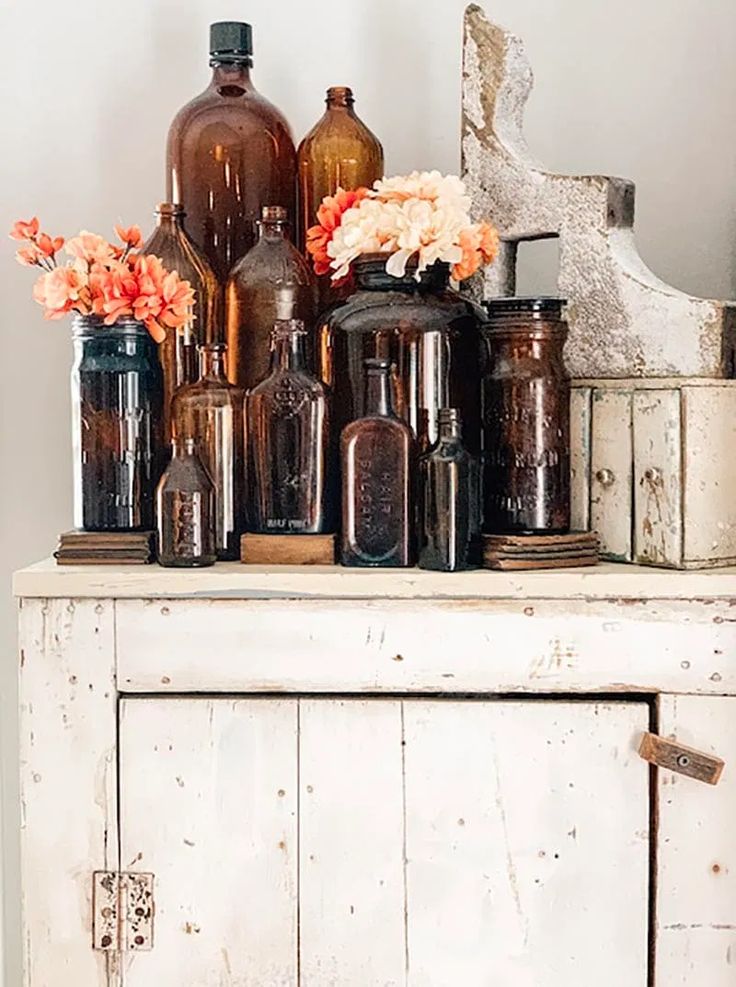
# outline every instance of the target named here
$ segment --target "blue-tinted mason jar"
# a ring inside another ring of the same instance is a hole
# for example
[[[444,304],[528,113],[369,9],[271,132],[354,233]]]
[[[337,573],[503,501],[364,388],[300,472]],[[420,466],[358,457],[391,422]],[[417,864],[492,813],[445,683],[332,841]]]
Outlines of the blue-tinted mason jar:
[[[90,316],[77,316],[73,323],[74,363],[71,376],[74,492],[74,523],[76,528],[88,531],[121,531],[152,530],[155,526],[155,490],[163,465],[163,389],[162,372],[156,344],[143,324],[131,318],[121,318],[113,326],[105,326],[100,318]]]

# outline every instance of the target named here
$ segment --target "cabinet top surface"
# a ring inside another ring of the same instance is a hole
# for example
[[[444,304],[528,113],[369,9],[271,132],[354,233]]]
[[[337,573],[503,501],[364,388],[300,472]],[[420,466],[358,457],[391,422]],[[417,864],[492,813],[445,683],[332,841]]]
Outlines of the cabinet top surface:
[[[228,563],[201,570],[164,569],[158,566],[58,566],[51,558],[14,573],[13,594],[20,598],[247,599],[524,599],[700,599],[736,597],[736,567],[694,571],[678,571],[608,563],[589,568],[519,572],[477,571],[447,574],[417,570],[355,569],[315,566],[256,566]]]

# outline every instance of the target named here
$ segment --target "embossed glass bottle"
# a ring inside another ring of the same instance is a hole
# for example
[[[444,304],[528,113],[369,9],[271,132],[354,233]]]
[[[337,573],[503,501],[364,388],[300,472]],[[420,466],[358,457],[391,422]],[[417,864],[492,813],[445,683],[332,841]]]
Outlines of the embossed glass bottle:
[[[342,564],[348,566],[379,567],[404,567],[413,565],[415,548],[413,495],[415,459],[415,441],[412,429],[393,413],[390,392],[391,363],[386,359],[372,358],[365,361],[366,388],[364,416],[346,425],[341,437],[342,506]]]
[[[421,457],[419,467],[419,552],[418,563],[420,568],[443,571],[455,571],[475,568],[480,565],[481,543],[479,465],[463,446],[461,420],[457,409],[439,409],[439,437],[437,443]]]
[[[153,254],[161,259],[167,270],[174,271],[190,282],[195,292],[195,304],[186,325],[178,330],[167,328],[165,338],[158,348],[163,372],[164,390],[164,437],[167,447],[172,438],[171,421],[171,401],[178,388],[197,379],[198,371],[197,345],[201,343],[219,338],[221,333],[220,294],[217,278],[205,255],[199,250],[184,228],[184,210],[180,204],[162,203],[156,208],[157,226],[142,249],[145,254]]]
[[[483,384],[484,473],[484,532],[489,533],[565,533],[570,528],[570,386],[564,363],[563,350],[568,330],[563,314],[564,301],[557,298],[508,298],[491,299],[487,304],[488,320],[483,332],[487,353],[487,368]]]
[[[307,335],[303,322],[296,320],[278,321],[272,331],[271,373],[246,396],[247,474],[247,526],[249,531],[266,534],[312,534],[329,533],[335,530],[333,463],[330,442],[330,411],[326,389],[308,370],[305,344]]]
[[[316,315],[316,290],[313,276],[306,260],[289,240],[289,226],[286,210],[280,206],[266,206],[262,211],[258,243],[235,265],[228,280],[227,295],[228,374],[231,381],[244,389],[254,388],[268,374],[271,357],[271,332],[276,321],[301,320],[311,335]]]
[[[228,383],[225,373],[225,344],[209,343],[199,348],[200,374],[197,382],[181,388],[174,397],[172,412],[174,432],[178,440],[197,439],[199,456],[215,484],[215,516],[217,557],[221,560],[237,560],[240,553],[239,539],[243,529],[244,441],[243,418],[244,391]]]
[[[202,567],[214,564],[216,560],[215,533],[215,488],[212,480],[197,454],[197,443],[192,437],[181,440],[173,439],[171,460],[159,483],[157,493],[158,535],[158,561],[163,567]]]

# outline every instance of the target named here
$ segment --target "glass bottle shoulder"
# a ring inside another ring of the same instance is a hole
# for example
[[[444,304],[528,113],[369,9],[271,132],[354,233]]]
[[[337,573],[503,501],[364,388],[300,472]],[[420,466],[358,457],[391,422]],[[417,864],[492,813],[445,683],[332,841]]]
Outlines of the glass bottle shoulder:
[[[342,442],[346,445],[353,444],[363,436],[370,436],[382,438],[389,440],[405,442],[409,446],[413,443],[414,434],[410,426],[400,418],[393,415],[367,415],[346,425],[342,433]]]
[[[235,282],[245,282],[254,283],[260,281],[268,282],[285,281],[308,286],[312,284],[312,277],[308,263],[291,242],[285,238],[263,238],[234,265],[230,273],[230,279]]]
[[[172,409],[193,407],[199,404],[208,404],[212,406],[229,406],[242,404],[245,392],[235,385],[216,379],[204,378],[192,383],[184,385],[177,390],[172,400]]]
[[[290,388],[301,393],[312,401],[327,401],[327,389],[322,383],[305,371],[289,369],[278,369],[267,377],[248,392],[248,397],[266,398],[286,388]]]
[[[169,140],[182,140],[205,136],[206,132],[226,143],[228,134],[239,141],[255,132],[262,134],[264,130],[281,143],[294,144],[291,128],[282,112],[253,87],[228,86],[222,91],[210,84],[205,90],[182,107],[175,116],[169,132]]]
[[[375,328],[377,311],[390,309],[394,313],[399,313],[402,325],[420,332],[442,331],[449,327],[464,331],[479,332],[479,311],[472,301],[452,289],[442,292],[358,290],[344,302],[325,314],[326,327],[348,332],[370,331]]]
[[[316,153],[323,154],[333,148],[344,156],[350,153],[351,147],[356,153],[363,154],[368,147],[375,156],[383,156],[382,144],[358,116],[325,114],[307,134],[300,144],[299,153],[301,159],[307,158]]]

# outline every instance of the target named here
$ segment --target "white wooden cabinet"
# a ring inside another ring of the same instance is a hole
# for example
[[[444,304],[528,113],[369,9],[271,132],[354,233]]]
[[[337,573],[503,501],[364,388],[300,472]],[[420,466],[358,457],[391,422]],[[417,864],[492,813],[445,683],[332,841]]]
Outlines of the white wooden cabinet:
[[[516,574],[267,569],[232,565],[196,573],[142,569],[62,568],[45,562],[16,574],[15,591],[20,600],[25,987],[590,987],[732,987],[736,968],[736,673],[736,570],[677,572],[608,564],[593,570]],[[728,762],[717,788],[646,764],[637,754],[641,734],[657,732]]]

